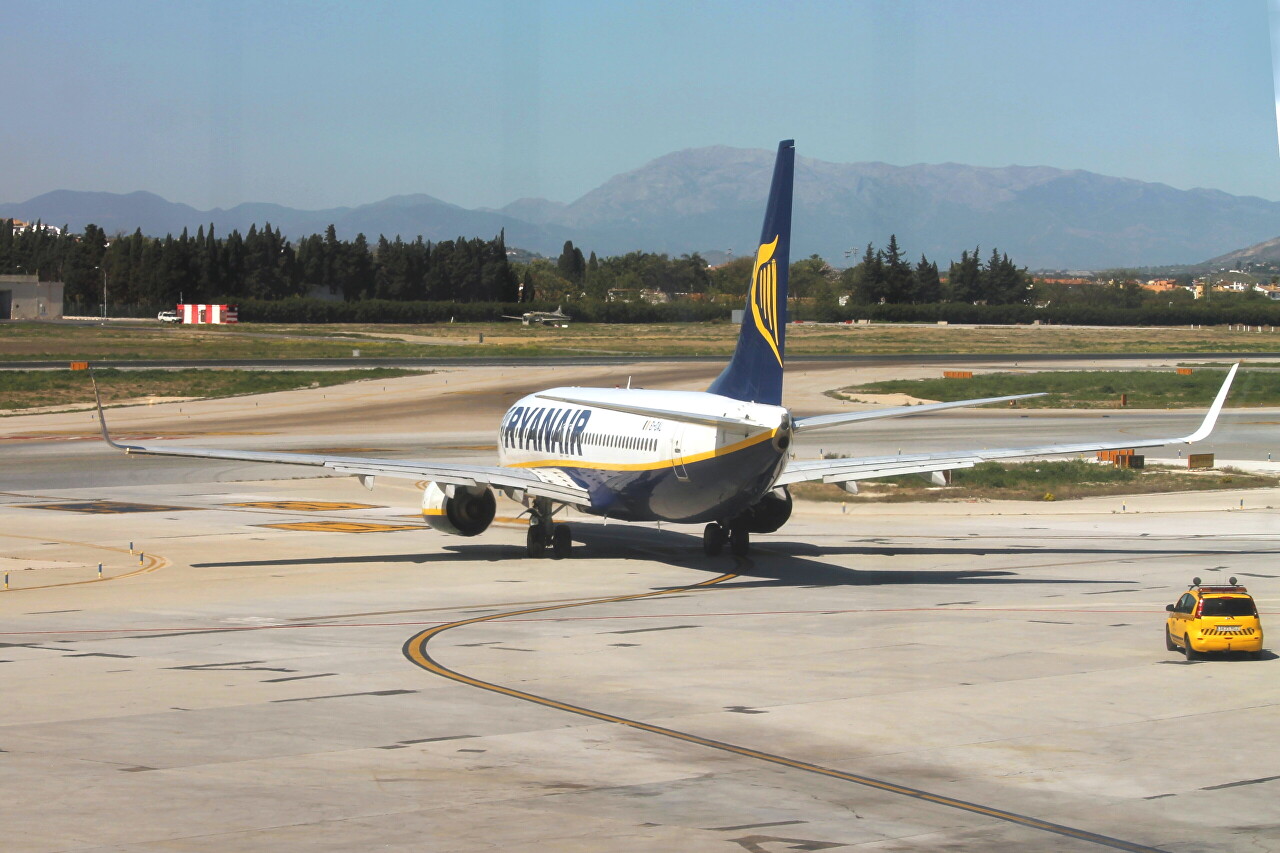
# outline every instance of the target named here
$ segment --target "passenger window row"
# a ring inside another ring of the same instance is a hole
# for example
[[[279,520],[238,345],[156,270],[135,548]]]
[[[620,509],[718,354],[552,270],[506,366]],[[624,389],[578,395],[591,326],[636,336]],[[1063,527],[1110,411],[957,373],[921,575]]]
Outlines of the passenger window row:
[[[607,447],[638,450],[657,451],[657,439],[652,437],[620,435],[588,432],[583,435],[584,443],[600,447]]]

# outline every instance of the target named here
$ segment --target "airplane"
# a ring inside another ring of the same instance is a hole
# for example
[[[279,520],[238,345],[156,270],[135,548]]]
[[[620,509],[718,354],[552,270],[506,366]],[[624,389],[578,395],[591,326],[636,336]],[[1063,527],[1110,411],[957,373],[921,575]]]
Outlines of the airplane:
[[[509,315],[501,315],[505,319],[521,320],[523,326],[536,325],[547,325],[564,328],[568,326],[571,317],[563,313],[562,307],[558,306],[554,312],[544,312],[536,311],[526,312],[519,316]]]
[[[422,503],[424,521],[438,531],[468,537],[482,534],[496,518],[496,491],[523,505],[529,518],[525,552],[531,557],[568,557],[573,546],[569,526],[553,520],[566,506],[607,520],[703,524],[703,553],[714,558],[728,545],[733,556],[748,554],[751,535],[775,532],[792,513],[791,484],[813,481],[841,484],[852,492],[858,481],[912,473],[933,476],[989,460],[1195,443],[1207,437],[1213,429],[1239,365],[1233,365],[1198,429],[1186,436],[1147,439],[797,461],[789,453],[795,436],[837,426],[1041,396],[1026,394],[800,417],[782,405],[794,159],[794,141],[779,144],[760,242],[756,251],[744,315],[732,359],[705,391],[558,387],[525,396],[507,411],[498,426],[498,466],[464,465],[438,462],[118,443],[110,439],[95,382],[102,436],[109,445],[130,454],[192,457],[317,466],[357,477],[369,489],[378,476],[426,480]]]

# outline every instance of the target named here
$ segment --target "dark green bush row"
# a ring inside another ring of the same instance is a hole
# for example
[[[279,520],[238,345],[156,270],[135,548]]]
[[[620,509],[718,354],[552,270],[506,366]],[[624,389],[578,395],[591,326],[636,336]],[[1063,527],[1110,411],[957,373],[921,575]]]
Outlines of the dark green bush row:
[[[1157,307],[1120,308],[1092,306],[1050,306],[1038,309],[1025,305],[975,305],[960,303],[920,304],[892,304],[852,306],[818,312],[818,319],[833,321],[864,319],[885,322],[933,322],[999,324],[1028,324],[1038,320],[1044,323],[1098,326],[1161,326],[1242,324],[1247,325],[1280,325],[1280,303],[1258,300],[1239,300],[1229,303],[1225,302]]]
[[[1280,302],[1235,299],[1206,303],[1128,308],[1076,305],[1036,308],[1026,305],[978,305],[959,303],[861,305],[840,307],[832,303],[803,305],[791,318],[828,323],[864,319],[880,322],[991,324],[996,325],[1042,323],[1095,326],[1154,326],[1225,325],[1280,326]],[[529,311],[553,311],[557,306],[551,303],[419,302],[380,300],[337,302],[300,298],[277,300],[238,300],[239,318],[245,322],[306,323],[411,323],[492,322]],[[727,305],[695,302],[676,302],[654,305],[642,303],[609,303],[587,300],[564,306],[573,322],[629,324],[728,320],[730,309]],[[154,317],[158,310],[172,310],[173,305],[110,305],[111,317]],[[68,304],[63,311],[68,315],[99,316],[101,306]]]
[[[246,322],[304,323],[422,323],[499,321],[503,316],[518,316],[528,311],[554,311],[557,306],[553,304],[509,304],[485,302],[460,303],[448,302],[407,302],[384,300],[365,300],[354,302],[332,302],[308,299],[289,299],[276,301],[244,300],[239,301],[239,320]],[[566,307],[564,312],[575,322],[618,323],[652,323],[702,321],[727,319],[729,311],[726,307],[703,303],[668,303],[664,304],[579,302]]]

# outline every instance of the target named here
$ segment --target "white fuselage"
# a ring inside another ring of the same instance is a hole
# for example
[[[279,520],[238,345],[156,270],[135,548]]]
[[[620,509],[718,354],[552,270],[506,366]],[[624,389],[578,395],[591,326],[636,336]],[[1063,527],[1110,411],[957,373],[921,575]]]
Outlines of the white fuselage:
[[[784,407],[744,402],[704,392],[619,389],[555,388],[520,399],[505,415],[498,432],[499,463],[508,467],[560,469],[592,491],[592,512],[613,517],[640,520],[702,521],[727,517],[767,492],[781,469],[789,433],[789,414]],[[613,410],[610,405],[678,413],[681,419]],[[702,416],[743,420],[743,424],[696,423],[684,418]],[[545,397],[565,396],[580,402],[565,404]]]

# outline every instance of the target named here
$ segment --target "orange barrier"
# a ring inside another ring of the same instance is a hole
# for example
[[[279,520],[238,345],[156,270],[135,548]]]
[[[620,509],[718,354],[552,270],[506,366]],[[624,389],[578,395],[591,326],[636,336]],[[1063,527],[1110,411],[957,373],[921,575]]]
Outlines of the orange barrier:
[[[943,370],[943,378],[950,379],[969,379],[973,378],[973,371],[949,370]]]

